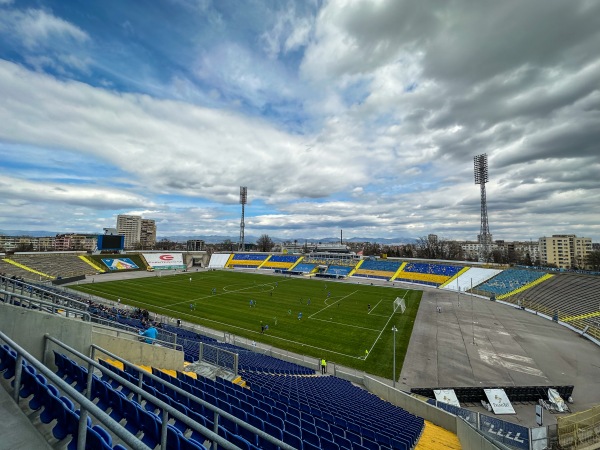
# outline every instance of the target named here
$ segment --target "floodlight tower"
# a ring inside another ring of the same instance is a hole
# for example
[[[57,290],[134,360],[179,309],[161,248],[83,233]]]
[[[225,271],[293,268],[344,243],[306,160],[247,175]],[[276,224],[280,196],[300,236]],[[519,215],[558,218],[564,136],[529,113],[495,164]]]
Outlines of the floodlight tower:
[[[245,251],[244,234],[245,223],[244,221],[245,205],[247,202],[247,187],[241,185],[240,190],[240,203],[242,206],[242,212],[241,217],[240,228],[239,251]]]
[[[481,208],[481,219],[479,239],[479,261],[484,262],[489,258],[492,237],[489,231],[486,194],[485,184],[489,181],[488,174],[488,167],[487,154],[482,154],[474,157],[474,174],[475,184],[480,184]]]

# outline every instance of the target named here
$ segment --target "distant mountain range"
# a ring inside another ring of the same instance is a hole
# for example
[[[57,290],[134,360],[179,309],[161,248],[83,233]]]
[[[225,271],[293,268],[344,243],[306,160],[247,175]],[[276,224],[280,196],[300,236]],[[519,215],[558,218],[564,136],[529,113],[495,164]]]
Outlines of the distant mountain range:
[[[178,242],[183,242],[194,239],[199,239],[204,241],[209,244],[221,243],[227,240],[234,242],[238,242],[240,236],[206,235],[170,235],[166,236],[158,236],[156,240],[166,239]],[[386,245],[415,243],[416,239],[407,237],[387,238],[351,237],[353,238],[343,238],[344,242],[368,242]],[[274,243],[291,242],[296,240],[299,245],[321,243],[339,243],[339,238],[330,237],[317,239],[311,238],[296,238],[284,239],[273,236],[269,236]],[[11,236],[20,236],[43,237],[54,236],[61,233],[57,232],[45,231],[9,230],[0,230],[0,234]],[[255,243],[260,237],[248,235],[244,237],[246,243]]]
[[[198,236],[171,235],[172,236],[157,237],[158,240],[165,238],[172,241],[183,242],[192,239],[199,239],[204,241],[209,244],[221,243],[227,240],[234,242],[238,242],[239,236],[204,235]],[[394,244],[404,244],[416,242],[416,239],[404,237],[392,238],[381,238],[353,237],[343,239],[344,242],[366,242],[391,245]],[[294,242],[295,239],[298,245],[321,243],[339,243],[340,239],[332,237],[321,238],[317,239],[313,238],[288,238],[284,239],[273,236],[269,236],[273,242],[277,243],[288,242]],[[260,238],[256,236],[245,235],[245,243],[254,243]]]

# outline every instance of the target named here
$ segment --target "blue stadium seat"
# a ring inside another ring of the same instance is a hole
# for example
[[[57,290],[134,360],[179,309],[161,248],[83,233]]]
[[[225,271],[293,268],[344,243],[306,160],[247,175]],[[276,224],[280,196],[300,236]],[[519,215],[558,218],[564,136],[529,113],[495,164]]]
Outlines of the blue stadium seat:
[[[197,441],[193,439],[189,438],[190,439],[184,437],[184,438],[180,439],[180,450],[207,450],[207,449],[204,445]]]
[[[112,440],[109,434],[100,426],[96,425],[96,426],[87,429],[86,442],[86,449],[103,450],[113,450],[112,444]],[[105,440],[108,438],[109,441]]]
[[[37,377],[36,379],[37,374],[35,368],[28,364],[23,366],[21,377],[21,383],[19,395],[23,398],[27,398],[35,392],[38,386]],[[11,384],[14,386],[14,380]]]
[[[340,446],[336,443],[331,440],[321,437],[320,440],[321,449],[324,450],[340,450]]]
[[[180,450],[180,440],[184,437],[182,433],[177,429],[173,426],[169,424],[167,427],[167,446],[168,450]]]
[[[5,355],[1,365],[0,366],[0,371],[3,371],[3,377],[6,379],[10,379],[14,377],[17,357],[17,353],[11,349]]]
[[[317,448],[320,447],[320,440],[318,435],[314,433],[307,431],[303,429],[302,432],[302,439],[304,443],[304,444],[309,443],[315,445]]]
[[[156,447],[160,442],[160,432],[161,422],[158,416],[154,414],[143,409],[140,409],[140,422],[141,428],[143,432],[142,442],[152,448]]]
[[[303,450],[303,443],[300,437],[294,435],[285,431],[283,433],[283,442],[294,447],[295,448],[301,450]]]
[[[378,443],[369,439],[363,437],[362,442],[363,447],[364,447],[370,450],[380,450],[380,447]]]
[[[46,378],[40,374],[36,374],[36,388],[34,389],[33,396],[29,402],[29,407],[33,410],[37,410],[43,406],[44,399],[46,395],[48,388],[48,384]]]

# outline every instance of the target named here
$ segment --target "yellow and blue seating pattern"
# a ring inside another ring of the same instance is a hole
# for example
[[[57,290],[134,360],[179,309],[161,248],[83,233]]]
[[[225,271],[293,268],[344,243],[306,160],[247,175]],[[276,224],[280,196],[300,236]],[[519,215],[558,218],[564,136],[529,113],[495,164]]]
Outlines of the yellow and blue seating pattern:
[[[423,284],[434,286],[439,286],[457,274],[463,267],[443,264],[417,263],[407,263],[395,279],[401,281],[413,282]]]
[[[269,255],[264,253],[259,254],[249,253],[235,253],[228,263],[228,267],[247,268],[256,268],[262,264],[267,259]]]
[[[401,261],[379,260],[364,260],[363,264],[356,270],[352,276],[361,277],[384,279],[388,280],[392,278],[399,268],[401,264]]]

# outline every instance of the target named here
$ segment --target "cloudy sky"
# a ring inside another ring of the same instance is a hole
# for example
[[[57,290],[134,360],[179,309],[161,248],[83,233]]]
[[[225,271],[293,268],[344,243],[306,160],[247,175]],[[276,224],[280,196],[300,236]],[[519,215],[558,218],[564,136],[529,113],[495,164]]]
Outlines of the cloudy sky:
[[[451,0],[334,0],[330,1],[220,0],[122,0],[50,1],[0,0],[0,229],[99,232],[116,224],[116,214],[136,214],[157,220],[158,235],[238,235],[240,222],[239,187],[247,185],[246,234],[290,238],[336,237],[342,228],[346,237],[418,237],[433,233],[446,238],[475,239],[480,225],[480,192],[473,180],[473,156],[487,152],[489,160],[488,206],[490,230],[495,239],[534,239],[548,234],[570,233],[600,241],[600,2],[593,0]]]

